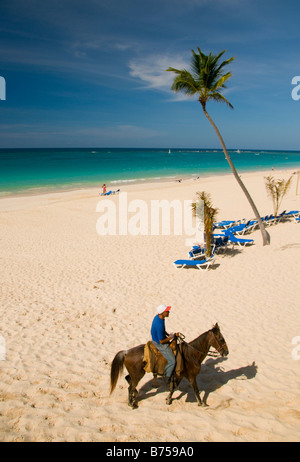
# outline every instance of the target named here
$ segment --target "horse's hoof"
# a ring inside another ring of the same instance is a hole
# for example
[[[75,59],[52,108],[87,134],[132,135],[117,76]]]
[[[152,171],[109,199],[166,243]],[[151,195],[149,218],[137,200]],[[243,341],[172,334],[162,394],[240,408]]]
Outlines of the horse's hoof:
[[[168,398],[166,398],[166,403],[167,405],[171,405],[172,403],[172,399]]]
[[[199,405],[197,406],[202,407],[208,407],[208,405],[206,403],[202,402],[197,404]]]
[[[138,404],[136,403],[135,402],[132,406],[132,408],[133,410],[138,409]]]

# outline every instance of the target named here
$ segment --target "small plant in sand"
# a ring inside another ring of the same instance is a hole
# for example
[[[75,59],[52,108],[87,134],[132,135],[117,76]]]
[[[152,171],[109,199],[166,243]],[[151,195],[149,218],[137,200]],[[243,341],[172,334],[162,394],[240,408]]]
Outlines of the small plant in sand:
[[[284,197],[287,193],[291,185],[292,175],[288,180],[280,179],[275,179],[271,176],[267,176],[269,177],[265,177],[265,184],[268,196],[271,197],[273,204],[274,216],[277,217],[280,206]]]
[[[204,228],[205,232],[206,252],[207,256],[212,256],[213,230],[213,225],[216,219],[218,213],[218,209],[214,208],[211,199],[210,195],[204,191],[196,193],[196,202],[192,203],[192,209],[194,217],[197,213],[197,201],[203,201],[204,207]]]

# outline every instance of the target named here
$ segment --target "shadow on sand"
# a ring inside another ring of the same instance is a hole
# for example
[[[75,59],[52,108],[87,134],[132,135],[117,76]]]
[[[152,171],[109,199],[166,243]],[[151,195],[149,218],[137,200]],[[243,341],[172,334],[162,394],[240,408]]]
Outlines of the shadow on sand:
[[[256,376],[258,368],[254,361],[251,365],[249,365],[227,371],[225,371],[218,365],[227,360],[227,358],[219,357],[212,359],[208,359],[203,365],[200,373],[197,378],[197,382],[200,392],[202,401],[206,406],[209,395],[217,390],[232,380],[251,380]],[[158,379],[158,388],[153,389],[152,378],[140,388],[139,393],[138,401],[142,401],[158,394],[166,392],[165,387],[160,379]],[[172,398],[173,401],[179,400],[186,396],[186,402],[197,402],[192,388],[187,379],[183,379],[177,389],[182,393]]]

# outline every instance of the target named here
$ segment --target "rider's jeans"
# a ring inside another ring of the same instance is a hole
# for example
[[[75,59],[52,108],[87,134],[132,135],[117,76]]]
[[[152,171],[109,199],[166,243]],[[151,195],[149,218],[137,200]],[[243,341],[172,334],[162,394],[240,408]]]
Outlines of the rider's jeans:
[[[173,372],[176,362],[176,360],[173,352],[169,344],[158,344],[157,342],[153,341],[153,343],[162,354],[168,362],[165,368],[164,375],[168,378],[170,378]]]

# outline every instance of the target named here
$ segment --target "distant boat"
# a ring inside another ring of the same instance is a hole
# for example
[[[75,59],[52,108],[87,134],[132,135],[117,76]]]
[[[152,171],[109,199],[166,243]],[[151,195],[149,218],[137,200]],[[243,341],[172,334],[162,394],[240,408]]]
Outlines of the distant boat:
[[[171,154],[171,149],[169,149],[168,153]]]
[[[239,149],[235,151],[238,153],[242,153],[241,152]]]

